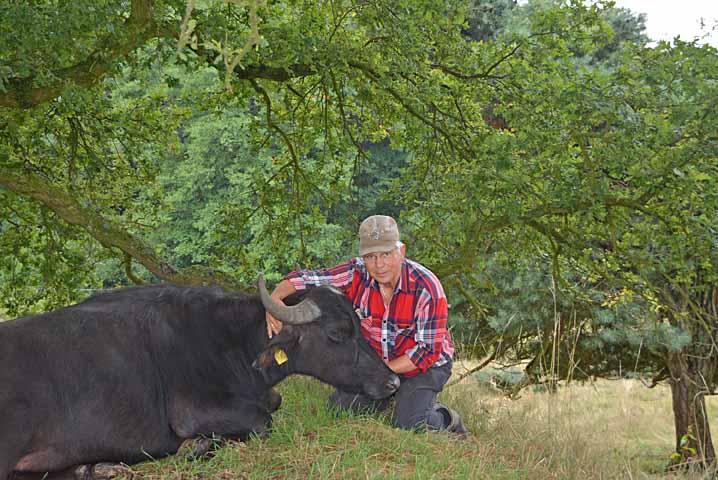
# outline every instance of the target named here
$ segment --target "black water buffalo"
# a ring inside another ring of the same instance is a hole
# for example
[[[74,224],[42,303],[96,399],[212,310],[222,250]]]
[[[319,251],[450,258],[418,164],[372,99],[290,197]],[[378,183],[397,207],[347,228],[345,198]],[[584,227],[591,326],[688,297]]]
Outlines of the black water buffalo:
[[[130,464],[176,452],[183,440],[201,435],[237,438],[265,432],[282,398],[271,387],[291,373],[307,374],[348,391],[362,392],[379,399],[397,390],[399,381],[360,336],[358,318],[349,302],[340,292],[329,287],[314,288],[286,300],[290,307],[272,302],[260,276],[260,296],[231,293],[215,287],[185,287],[170,285],[142,286],[106,293],[61,310],[0,323],[0,480],[6,480],[12,472],[35,472],[58,471],[76,465],[103,462],[122,462]],[[281,333],[269,341],[266,334],[265,308],[286,324]]]

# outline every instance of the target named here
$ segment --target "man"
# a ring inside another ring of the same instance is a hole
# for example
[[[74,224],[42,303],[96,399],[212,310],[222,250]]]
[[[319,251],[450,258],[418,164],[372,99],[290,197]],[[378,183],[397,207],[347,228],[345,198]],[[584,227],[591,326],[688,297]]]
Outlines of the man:
[[[346,263],[327,269],[294,271],[288,274],[272,293],[274,299],[280,301],[296,291],[320,285],[331,285],[343,291],[352,302],[361,322],[361,332],[391,370],[400,376],[401,385],[395,396],[394,424],[399,428],[416,429],[443,430],[466,436],[468,432],[457,412],[435,401],[451,373],[454,348],[447,326],[447,301],[441,284],[436,276],[425,267],[405,257],[405,246],[400,240],[400,234],[395,220],[389,216],[373,215],[364,220],[359,229],[359,256]],[[388,405],[388,399],[375,401],[364,396],[336,390],[330,397],[330,404],[342,409],[360,410],[365,409],[384,410]],[[270,338],[281,330],[282,323],[267,313],[267,329]]]

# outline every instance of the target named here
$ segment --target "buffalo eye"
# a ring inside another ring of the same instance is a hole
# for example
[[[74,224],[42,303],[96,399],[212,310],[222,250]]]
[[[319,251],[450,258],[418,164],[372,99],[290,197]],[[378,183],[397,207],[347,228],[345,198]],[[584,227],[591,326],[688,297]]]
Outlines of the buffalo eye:
[[[343,343],[351,337],[351,329],[346,328],[342,327],[334,327],[327,329],[327,335],[330,340],[337,343]]]

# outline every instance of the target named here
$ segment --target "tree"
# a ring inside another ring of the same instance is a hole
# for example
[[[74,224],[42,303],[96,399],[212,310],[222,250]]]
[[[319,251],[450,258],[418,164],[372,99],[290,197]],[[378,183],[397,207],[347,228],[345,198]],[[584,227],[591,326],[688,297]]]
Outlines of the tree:
[[[400,0],[367,2],[133,1],[129,4],[109,1],[72,4],[59,15],[54,2],[6,6],[0,19],[0,34],[11,49],[1,52],[0,192],[3,198],[0,243],[15,254],[1,263],[2,278],[13,278],[10,313],[67,302],[80,286],[94,285],[96,270],[76,267],[111,256],[124,265],[128,280],[140,281],[133,265],[143,265],[146,277],[182,283],[221,283],[231,287],[251,281],[258,270],[279,270],[341,257],[349,248],[360,217],[378,204],[362,198],[371,186],[359,183],[357,173],[378,164],[371,146],[388,142],[400,154],[380,180],[385,209],[399,210],[414,257],[429,265],[481,312],[481,281],[473,273],[491,265],[489,255],[499,252],[527,271],[550,276],[558,296],[575,279],[616,309],[610,316],[581,294],[551,301],[579,312],[588,321],[610,317],[618,332],[639,326],[638,339],[646,332],[688,332],[691,340],[657,347],[647,356],[632,355],[643,371],[659,373],[665,365],[676,379],[683,375],[697,388],[683,392],[675,379],[677,439],[690,441],[678,454],[713,461],[709,430],[694,422],[703,413],[703,395],[714,390],[712,349],[715,344],[714,270],[716,118],[715,51],[690,44],[662,45],[655,49],[615,43],[602,5],[543,1],[520,27],[479,43],[466,36],[467,4],[457,1]],[[567,323],[554,314],[554,335],[515,333],[513,352],[539,359],[552,338],[569,338]],[[610,51],[610,70],[590,63]],[[633,344],[605,341],[626,353]],[[642,310],[641,318],[630,313],[636,303]],[[47,289],[36,292],[41,278]]]
[[[575,50],[554,37],[545,40],[544,50],[554,49],[548,58],[537,48],[514,56],[510,64],[514,71],[527,68],[500,92],[497,110],[516,131],[496,136],[486,142],[483,158],[493,159],[489,169],[486,160],[437,179],[422,208],[423,230],[460,232],[451,238],[460,248],[426,248],[470,285],[472,273],[486,264],[484,252],[497,248],[521,258],[543,252],[557,284],[569,288],[561,272],[567,268],[584,284],[603,284],[604,291],[624,303],[640,296],[641,318],[612,316],[620,331],[637,333],[644,346],[643,360],[655,361],[644,370],[656,372],[657,380],[668,378],[673,391],[676,426],[676,448],[679,461],[713,463],[715,458],[702,397],[715,391],[716,306],[715,302],[716,222],[715,184],[716,172],[715,50],[687,43],[663,44],[652,50],[637,44],[617,52],[615,69],[585,68],[560,50]],[[554,329],[544,329],[547,339],[535,343],[528,359],[538,359],[557,338],[563,338],[567,323],[556,315]],[[608,360],[628,360],[624,355],[602,355],[603,372],[619,371],[620,366]],[[621,354],[632,342],[624,334],[605,342]],[[511,341],[503,322],[492,328],[498,341]],[[660,330],[683,332],[672,342],[660,343]],[[530,332],[530,320],[517,317],[511,328]],[[586,315],[594,332],[606,331],[597,315]],[[442,217],[431,217],[441,204],[455,206]],[[536,19],[543,28],[560,18],[544,15]],[[475,242],[496,231],[495,242]],[[437,170],[452,173],[448,161]],[[478,306],[488,304],[479,297],[472,302]],[[443,252],[458,252],[454,261]],[[425,190],[424,178],[415,191]],[[584,342],[584,350],[590,351],[591,342]]]
[[[37,56],[9,50],[3,61],[8,78],[0,102],[6,109],[8,120],[3,126],[3,161],[0,178],[8,194],[34,199],[49,208],[53,221],[75,225],[120,256],[131,273],[130,262],[138,262],[154,276],[179,283],[234,282],[217,271],[182,271],[160,256],[145,234],[156,229],[158,200],[146,186],[155,182],[164,145],[179,148],[172,132],[185,113],[155,88],[153,95],[127,95],[121,102],[111,97],[117,83],[131,82],[144,71],[174,60],[191,71],[220,62],[230,74],[232,93],[210,92],[215,108],[236,108],[250,115],[249,130],[255,155],[262,155],[269,163],[258,162],[249,169],[250,187],[258,201],[225,208],[225,216],[236,219],[258,218],[253,214],[264,209],[260,229],[252,237],[273,237],[272,251],[299,251],[293,259],[309,260],[304,231],[325,221],[326,212],[347,194],[351,195],[355,174],[369,158],[362,142],[386,138],[385,118],[397,127],[431,129],[439,106],[430,97],[441,89],[435,73],[448,68],[437,61],[455,55],[451,45],[467,48],[454,23],[463,21],[458,5],[423,2],[317,5],[312,2],[277,4],[260,11],[263,41],[249,52],[244,48],[253,35],[252,7],[224,2],[191,3],[191,12],[183,2],[150,2],[135,0],[126,12],[116,3],[82,4],[66,12],[72,20],[58,23],[51,4],[34,7],[11,5],[3,19],[26,34],[16,45],[36,46]],[[236,254],[256,268],[258,260],[246,256],[254,246],[250,243]],[[452,143],[459,126],[453,125],[454,133],[440,127],[442,140]],[[484,62],[489,69],[496,61],[488,50]],[[159,74],[158,83],[172,83],[176,78]],[[454,122],[449,112],[440,114],[447,126]],[[59,30],[61,34],[48,39],[46,28]],[[56,50],[55,62],[43,62],[43,58]],[[308,207],[310,197],[318,200],[322,208]],[[176,36],[187,42],[178,53]],[[97,8],[98,16],[83,15]],[[397,129],[392,133],[400,146]]]

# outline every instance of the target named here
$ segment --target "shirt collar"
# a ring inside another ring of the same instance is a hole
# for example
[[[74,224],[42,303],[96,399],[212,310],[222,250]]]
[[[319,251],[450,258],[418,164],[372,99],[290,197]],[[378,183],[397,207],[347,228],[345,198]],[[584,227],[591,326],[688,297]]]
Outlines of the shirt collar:
[[[401,273],[396,288],[397,291],[408,292],[409,290],[409,271],[407,262],[406,258],[402,261]]]

